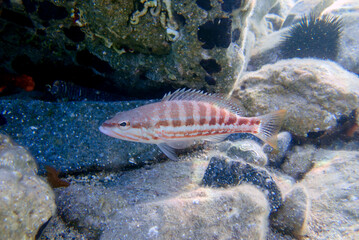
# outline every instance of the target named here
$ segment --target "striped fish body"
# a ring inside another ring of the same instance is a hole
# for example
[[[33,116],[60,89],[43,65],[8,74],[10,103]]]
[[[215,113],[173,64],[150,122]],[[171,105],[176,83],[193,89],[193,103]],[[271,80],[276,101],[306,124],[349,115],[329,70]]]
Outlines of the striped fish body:
[[[230,134],[235,133],[250,133],[260,138],[274,147],[276,147],[276,137],[285,114],[285,110],[281,110],[270,114],[258,117],[241,117],[239,114],[240,109],[233,103],[218,95],[207,94],[193,90],[178,90],[172,94],[166,95],[161,102],[154,103],[142,106],[132,110],[118,113],[111,119],[104,122],[100,128],[100,131],[112,137],[118,138],[129,141],[157,144],[164,153],[171,159],[177,159],[174,149],[180,149],[188,147],[193,144],[195,140],[221,141]]]

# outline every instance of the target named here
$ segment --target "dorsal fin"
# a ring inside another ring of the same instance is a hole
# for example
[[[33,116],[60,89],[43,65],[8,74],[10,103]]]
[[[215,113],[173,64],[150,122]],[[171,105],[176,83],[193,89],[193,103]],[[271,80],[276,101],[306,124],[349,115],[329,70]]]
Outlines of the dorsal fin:
[[[171,92],[166,94],[165,95],[162,99],[162,101],[177,101],[181,100],[194,101],[201,101],[210,103],[215,105],[219,107],[225,108],[230,111],[238,115],[242,114],[241,108],[235,103],[231,100],[227,99],[219,94],[204,93],[203,91],[199,90],[191,89],[187,89],[187,90],[183,88],[184,89],[179,89],[172,93]]]

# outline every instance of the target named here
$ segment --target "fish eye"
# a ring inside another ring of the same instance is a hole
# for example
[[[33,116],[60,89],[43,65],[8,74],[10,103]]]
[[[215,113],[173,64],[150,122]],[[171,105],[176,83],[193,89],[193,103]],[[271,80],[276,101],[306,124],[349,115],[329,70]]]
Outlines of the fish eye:
[[[123,129],[128,129],[130,126],[130,122],[128,121],[123,121],[119,123],[119,126]]]

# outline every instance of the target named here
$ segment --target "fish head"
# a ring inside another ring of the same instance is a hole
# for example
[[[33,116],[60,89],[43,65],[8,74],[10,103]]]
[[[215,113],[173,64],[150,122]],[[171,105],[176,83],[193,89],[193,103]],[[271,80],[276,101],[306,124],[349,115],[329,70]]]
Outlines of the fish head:
[[[114,117],[110,119],[105,121],[99,128],[100,131],[105,134],[112,137],[117,138],[124,140],[138,142],[143,142],[142,136],[143,130],[147,127],[146,120],[147,119],[142,112],[137,110],[138,109],[133,109],[133,110],[122,112],[117,113]]]

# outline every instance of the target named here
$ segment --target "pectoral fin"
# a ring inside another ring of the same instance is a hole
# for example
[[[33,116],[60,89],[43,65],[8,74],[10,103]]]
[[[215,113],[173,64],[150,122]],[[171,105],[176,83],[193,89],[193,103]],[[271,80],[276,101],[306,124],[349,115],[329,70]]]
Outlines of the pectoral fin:
[[[178,157],[176,153],[175,154],[175,149],[167,144],[165,143],[159,143],[161,144],[157,144],[157,145],[160,149],[166,156],[172,160],[177,161],[178,159]]]
[[[175,152],[175,149],[182,149],[187,148],[194,144],[195,143],[194,139],[188,139],[190,140],[174,141],[168,140],[164,143],[157,144],[161,151],[172,160],[178,160],[178,158]]]

